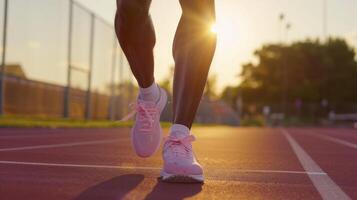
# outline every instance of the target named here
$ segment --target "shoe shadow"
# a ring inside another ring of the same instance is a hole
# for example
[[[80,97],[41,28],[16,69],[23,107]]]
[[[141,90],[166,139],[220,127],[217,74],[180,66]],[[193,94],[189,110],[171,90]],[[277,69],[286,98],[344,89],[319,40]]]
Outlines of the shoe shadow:
[[[168,183],[164,182],[159,179],[158,179],[156,184],[151,192],[146,196],[145,200],[153,200],[164,199],[177,200],[181,200],[185,198],[194,196],[202,191],[202,185],[204,184],[198,183]]]
[[[143,175],[135,174],[129,174],[125,175],[122,175],[108,180],[100,183],[87,189],[81,193],[78,197],[74,198],[74,200],[118,200],[122,199],[125,195],[136,187],[139,183],[143,181],[144,177]]]

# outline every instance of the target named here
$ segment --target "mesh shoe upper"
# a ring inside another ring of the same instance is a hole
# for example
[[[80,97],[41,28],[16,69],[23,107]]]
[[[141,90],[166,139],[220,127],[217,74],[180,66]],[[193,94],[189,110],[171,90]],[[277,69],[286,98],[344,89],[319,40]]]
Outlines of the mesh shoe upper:
[[[181,137],[176,137],[172,135],[166,138],[165,138],[163,154],[164,163],[164,167],[163,169],[166,173],[184,175],[200,175],[204,173],[201,166],[197,161],[193,152],[191,142],[195,141],[195,137],[193,135],[189,135]]]

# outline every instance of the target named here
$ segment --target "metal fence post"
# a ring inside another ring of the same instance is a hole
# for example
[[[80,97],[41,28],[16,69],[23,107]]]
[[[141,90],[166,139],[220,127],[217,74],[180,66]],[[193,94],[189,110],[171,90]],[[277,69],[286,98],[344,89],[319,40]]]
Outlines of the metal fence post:
[[[123,110],[124,106],[123,103],[125,99],[125,97],[123,95],[123,86],[124,86],[122,81],[123,81],[124,60],[124,56],[122,50],[121,50],[119,54],[119,72],[118,89],[119,93],[118,98],[122,98],[118,101],[122,104],[120,105],[119,105],[121,109],[120,110],[120,115],[124,115],[123,114]],[[119,116],[121,117],[123,116]]]
[[[64,107],[63,113],[63,117],[65,118],[69,118],[69,109],[70,99],[71,79],[71,74],[72,66],[71,68],[72,56],[72,42],[73,22],[73,0],[69,0],[69,18],[68,37],[67,62],[67,85],[64,92],[64,102],[63,109]]]
[[[134,90],[134,86],[133,81],[134,81],[134,77],[131,73],[129,76],[130,77],[129,80],[129,102],[132,102],[134,98],[134,92],[133,94]]]
[[[7,31],[8,13],[8,0],[5,0],[4,5],[4,13],[3,32],[2,53],[1,69],[0,80],[0,115],[6,114],[5,113],[4,107],[5,91],[4,93],[5,85],[5,74],[6,56],[6,49],[7,35]]]
[[[114,118],[115,112],[114,114],[115,106],[115,75],[116,61],[117,55],[116,57],[117,49],[117,38],[115,34],[114,33],[113,41],[112,58],[111,75],[111,92],[110,97],[109,114],[109,120],[114,120]]]
[[[87,91],[85,109],[85,116],[87,120],[91,119],[91,91],[92,79],[92,75],[94,56],[94,43],[95,21],[95,17],[94,13],[91,13],[91,17],[90,38],[89,59],[89,65],[88,78],[88,82],[87,87],[88,85]]]

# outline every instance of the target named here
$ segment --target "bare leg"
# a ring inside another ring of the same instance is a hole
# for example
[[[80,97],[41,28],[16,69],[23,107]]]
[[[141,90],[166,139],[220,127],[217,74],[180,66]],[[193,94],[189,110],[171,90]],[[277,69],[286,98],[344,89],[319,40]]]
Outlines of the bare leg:
[[[175,62],[174,89],[173,93],[174,115],[174,123],[183,125],[191,128],[193,122],[196,114],[197,109],[201,99],[216,46],[216,36],[210,31],[211,27],[215,20],[215,13],[214,0],[179,0],[183,11],[175,37],[173,49],[173,54]]]
[[[149,14],[149,8],[152,0],[117,0],[117,11],[115,19],[115,28],[119,42],[127,58],[133,73],[140,87],[145,88],[150,86],[154,81],[154,67],[153,48],[155,44],[155,34],[150,15]]]

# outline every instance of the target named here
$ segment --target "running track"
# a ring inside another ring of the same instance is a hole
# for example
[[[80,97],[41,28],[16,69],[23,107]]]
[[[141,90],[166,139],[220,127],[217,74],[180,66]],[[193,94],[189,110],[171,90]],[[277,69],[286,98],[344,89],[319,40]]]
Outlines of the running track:
[[[0,129],[0,200],[32,199],[39,200],[64,200],[68,199],[81,200],[154,199],[282,199],[357,199],[357,130],[349,129],[303,128],[245,128],[211,127],[209,128],[197,128],[193,130],[198,140],[193,144],[197,155],[205,169],[206,180],[205,184],[174,184],[164,183],[157,179],[162,162],[159,152],[149,159],[141,159],[135,156],[131,149],[129,129]]]

